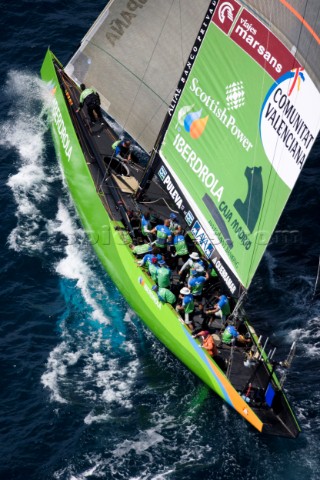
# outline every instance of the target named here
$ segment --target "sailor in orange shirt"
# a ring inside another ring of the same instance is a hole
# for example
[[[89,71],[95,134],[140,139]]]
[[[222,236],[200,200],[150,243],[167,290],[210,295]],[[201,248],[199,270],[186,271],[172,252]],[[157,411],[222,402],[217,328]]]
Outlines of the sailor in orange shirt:
[[[218,355],[218,351],[213,339],[212,335],[207,331],[201,331],[195,335],[194,338],[201,336],[203,337],[202,348],[206,349],[210,356],[214,357]]]

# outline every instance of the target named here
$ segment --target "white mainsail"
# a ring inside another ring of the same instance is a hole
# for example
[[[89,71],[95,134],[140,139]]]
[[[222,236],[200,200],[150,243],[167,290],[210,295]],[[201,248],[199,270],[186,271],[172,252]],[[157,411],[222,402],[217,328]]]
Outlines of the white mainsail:
[[[124,0],[114,0],[109,2],[97,20],[82,41],[80,47],[66,67],[66,71],[78,84],[83,83],[94,86],[100,93],[103,108],[147,151],[151,150],[158,135],[177,84],[208,6],[208,0]]]

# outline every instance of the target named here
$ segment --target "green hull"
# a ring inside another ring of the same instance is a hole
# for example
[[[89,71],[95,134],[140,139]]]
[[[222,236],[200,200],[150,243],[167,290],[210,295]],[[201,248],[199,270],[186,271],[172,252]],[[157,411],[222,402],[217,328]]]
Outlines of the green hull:
[[[153,283],[149,277],[139,268],[125,238],[121,238],[121,232],[115,229],[117,225],[109,216],[97,192],[72,123],[64,95],[61,90],[53,63],[54,56],[49,50],[42,65],[41,74],[42,78],[47,84],[52,93],[52,103],[54,111],[52,124],[53,134],[56,149],[59,154],[66,180],[84,228],[88,232],[95,250],[102,264],[129,304],[158,339],[183,363],[193,372],[210,388],[238,412],[260,432],[263,428],[263,424],[256,414],[237,392],[221,370],[200,346],[197,340],[193,339],[189,331],[173,308],[167,304],[163,304],[159,302],[156,294],[151,290]]]

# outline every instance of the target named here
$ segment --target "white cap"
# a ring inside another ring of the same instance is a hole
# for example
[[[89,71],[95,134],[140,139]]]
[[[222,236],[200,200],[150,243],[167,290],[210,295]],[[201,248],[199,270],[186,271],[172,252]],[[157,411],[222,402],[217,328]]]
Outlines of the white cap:
[[[196,260],[200,258],[198,253],[197,252],[193,252],[190,254],[190,258],[194,260]]]
[[[189,295],[190,293],[190,289],[186,287],[183,287],[180,291],[181,294],[184,295]]]

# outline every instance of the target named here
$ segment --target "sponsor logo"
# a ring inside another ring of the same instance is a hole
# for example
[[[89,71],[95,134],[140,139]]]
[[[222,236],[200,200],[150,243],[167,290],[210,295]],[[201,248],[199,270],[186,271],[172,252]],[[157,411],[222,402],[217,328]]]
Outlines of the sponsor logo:
[[[161,303],[158,298],[156,294],[152,291],[145,282],[143,278],[140,276],[139,278],[138,276],[138,281],[143,288],[147,294],[157,307],[159,309],[163,308],[162,307]]]
[[[198,139],[202,135],[204,131],[209,117],[208,115],[202,118],[201,119],[202,109],[196,112],[192,112],[193,105],[191,106],[185,106],[180,109],[178,113],[178,124],[184,128],[186,132],[188,132],[193,139]]]
[[[51,94],[54,96],[56,92],[56,86],[54,82],[52,81],[47,83],[47,87]]]
[[[164,186],[165,185],[168,192],[178,208],[183,210],[184,208],[182,203],[182,199],[172,182],[171,178],[168,174],[163,181]]]
[[[163,182],[164,180],[167,175],[167,170],[162,166],[159,171],[158,173],[159,177]]]
[[[241,7],[235,0],[227,0],[229,1],[224,1],[220,4],[213,17],[212,21],[217,24],[222,31],[226,34],[228,34]]]
[[[218,178],[217,179],[215,175],[209,168],[184,139],[178,132],[173,142],[173,146],[180,155],[183,160],[187,163],[192,170],[199,178],[212,195],[212,196],[217,197],[220,201],[224,191],[224,187],[220,185]]]
[[[270,76],[276,80],[282,73],[294,67],[301,66],[299,63],[278,38],[256,17],[234,0],[230,0],[221,3],[213,16],[212,21],[216,26],[228,36],[266,71]]]
[[[299,67],[286,73],[274,83],[267,94],[261,109],[260,118],[260,133],[263,146],[268,159],[279,176],[289,188],[293,187],[307,158],[317,134],[317,127],[313,112],[320,109],[320,98],[316,88],[307,73]]]
[[[194,77],[191,82],[189,87],[191,91],[210,112],[215,118],[223,124],[228,131],[241,145],[248,152],[253,146],[252,142],[245,135],[238,125],[235,117],[228,112],[226,107],[221,106],[219,101],[215,99],[203,89],[199,82],[198,78]],[[238,108],[244,104],[244,88],[242,82],[235,82],[228,86],[226,91],[230,93],[230,98],[227,98],[227,103],[229,100],[229,108]]]
[[[171,178],[164,166],[161,166],[161,167],[158,172],[158,175],[160,179],[161,179],[169,194],[174,201],[176,205],[180,210],[184,210],[183,202],[182,198],[176,188],[171,179]]]
[[[283,66],[279,61],[277,57],[276,50],[272,54],[269,50],[269,46],[268,37],[264,37],[260,38],[257,34],[257,31],[252,25],[246,18],[240,18],[240,20],[237,24],[233,31],[232,35],[234,39],[240,41],[244,41],[251,55],[251,56],[255,57],[257,54],[276,71],[277,74],[281,73]]]
[[[191,230],[191,231],[195,238],[198,243],[202,249],[207,258],[210,258],[212,253],[215,249],[213,245],[210,241],[207,235],[200,224],[199,221],[196,221],[193,226]]]
[[[115,17],[111,17],[106,34],[106,38],[110,45],[114,47],[119,39],[120,40],[125,31],[128,30],[132,23],[139,13],[139,8],[141,12],[141,10],[147,2],[149,0],[128,0],[124,6],[123,4],[123,8],[119,10],[119,15]],[[105,16],[110,15],[109,9],[107,11]]]
[[[53,101],[52,115],[62,144],[63,148],[68,159],[68,161],[70,161],[72,153],[72,148],[69,136],[67,132],[63,118],[56,98],[54,98]]]
[[[245,105],[245,93],[243,84],[242,80],[238,82],[234,82],[226,87],[226,98],[227,108],[228,110],[237,109]]]
[[[232,294],[234,294],[236,290],[236,286],[230,277],[227,271],[221,262],[218,258],[215,258],[211,260],[214,265],[214,267],[217,272],[222,278]]]
[[[245,9],[243,9],[237,19],[230,34],[230,38],[238,45],[253,59],[275,80],[284,72],[294,67],[301,66],[294,57],[277,37],[262,23],[253,15]]]
[[[192,224],[194,220],[194,216],[190,210],[186,213],[185,218],[186,222],[190,227],[191,225]]]
[[[304,82],[305,80],[305,78],[303,73],[304,69],[305,68],[299,67],[297,68],[292,70],[291,72],[294,73],[294,77],[293,80],[292,85],[288,93],[289,98],[296,86],[298,91],[299,91],[301,86],[301,78]]]
[[[229,2],[223,2],[219,8],[218,11],[218,16],[221,23],[224,23],[227,17],[232,23],[234,19],[233,13],[234,9],[233,5]]]

